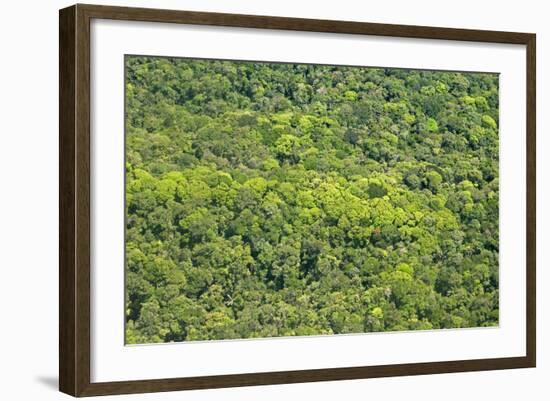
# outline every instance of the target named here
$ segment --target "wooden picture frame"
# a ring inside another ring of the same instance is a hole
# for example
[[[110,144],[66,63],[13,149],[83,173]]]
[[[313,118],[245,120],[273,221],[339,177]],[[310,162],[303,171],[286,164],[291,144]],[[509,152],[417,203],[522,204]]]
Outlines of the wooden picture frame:
[[[536,66],[536,38],[535,34],[337,21],[179,11],[87,5],[78,4],[61,10],[59,20],[60,33],[59,106],[60,139],[59,192],[59,255],[60,259],[59,316],[59,391],[75,396],[86,396],[229,387],[369,378],[534,367],[536,363],[536,309],[535,226],[536,180],[535,176]],[[527,211],[525,272],[526,276],[526,356],[422,363],[272,372],[93,383],[90,378],[91,347],[90,322],[90,208],[90,21],[95,18],[101,19],[268,29],[432,39],[526,45],[527,104],[526,135],[527,147],[527,190],[526,195]]]

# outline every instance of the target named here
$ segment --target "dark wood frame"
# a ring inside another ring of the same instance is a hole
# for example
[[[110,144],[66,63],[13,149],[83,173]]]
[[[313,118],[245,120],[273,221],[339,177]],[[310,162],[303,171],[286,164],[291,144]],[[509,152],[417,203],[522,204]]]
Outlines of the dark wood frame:
[[[59,300],[59,391],[75,396],[84,396],[229,387],[397,376],[534,367],[536,363],[536,299],[535,232],[536,180],[535,176],[536,118],[536,34],[396,25],[244,15],[86,5],[77,4],[59,11],[60,85],[59,121],[60,125],[59,216],[60,233],[59,238],[60,275]],[[526,356],[517,357],[322,369],[148,380],[90,383],[90,125],[90,23],[91,18],[220,26],[371,35],[400,37],[518,44],[526,46],[527,86],[527,156],[526,295]]]

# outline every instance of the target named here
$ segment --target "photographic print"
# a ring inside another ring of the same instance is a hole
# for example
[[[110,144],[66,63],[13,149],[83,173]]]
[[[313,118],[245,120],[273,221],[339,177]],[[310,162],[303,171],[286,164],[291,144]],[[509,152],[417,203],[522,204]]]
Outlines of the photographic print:
[[[490,73],[420,70],[393,68],[176,58],[126,55],[125,63],[125,162],[126,344],[135,344],[444,329],[499,326],[499,74]]]
[[[534,33],[380,23],[299,18],[76,4],[59,12],[59,389],[73,396],[111,395],[525,368],[536,367],[536,37]]]

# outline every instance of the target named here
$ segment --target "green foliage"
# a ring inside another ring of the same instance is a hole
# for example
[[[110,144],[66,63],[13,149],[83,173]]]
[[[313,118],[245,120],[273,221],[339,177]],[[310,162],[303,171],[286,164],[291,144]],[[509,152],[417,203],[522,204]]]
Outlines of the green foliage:
[[[126,68],[126,210],[126,292],[127,344],[179,341],[487,326],[498,324],[498,76],[491,74],[196,60],[128,56]]]
[[[497,124],[496,122],[491,116],[487,115],[483,115],[482,117],[482,121],[483,125],[489,128],[496,129],[497,129]]]
[[[427,121],[427,127],[428,131],[433,132],[437,132],[438,130],[438,125],[437,121],[433,118],[429,117]]]

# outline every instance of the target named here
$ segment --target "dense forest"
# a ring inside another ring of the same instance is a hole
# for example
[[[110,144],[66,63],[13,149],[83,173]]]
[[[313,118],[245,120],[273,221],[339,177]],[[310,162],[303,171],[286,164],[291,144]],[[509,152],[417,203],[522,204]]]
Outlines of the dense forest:
[[[127,56],[126,69],[126,344],[180,341],[493,326],[498,324],[499,185],[498,180],[498,74],[203,60]]]

